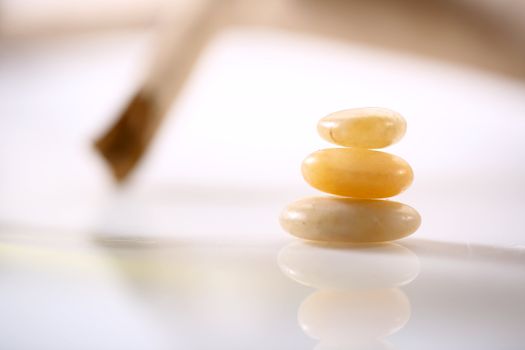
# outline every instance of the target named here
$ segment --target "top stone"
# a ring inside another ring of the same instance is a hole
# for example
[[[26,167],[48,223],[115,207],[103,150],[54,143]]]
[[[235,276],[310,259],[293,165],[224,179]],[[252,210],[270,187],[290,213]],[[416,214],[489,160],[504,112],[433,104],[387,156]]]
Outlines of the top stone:
[[[357,108],[339,111],[331,114],[323,118],[319,121],[317,129],[321,137],[334,144],[347,147],[368,148],[368,149],[383,148],[393,144],[400,140],[404,136],[406,129],[406,120],[398,113],[389,109],[379,108]]]

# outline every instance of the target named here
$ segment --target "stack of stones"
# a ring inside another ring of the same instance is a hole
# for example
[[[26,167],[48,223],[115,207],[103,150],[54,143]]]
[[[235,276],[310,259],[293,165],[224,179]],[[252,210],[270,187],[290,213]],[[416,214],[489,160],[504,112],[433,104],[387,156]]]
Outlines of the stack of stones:
[[[413,173],[409,164],[401,158],[389,153],[373,150],[386,147],[398,141],[404,136],[406,129],[406,120],[398,113],[384,108],[359,108],[340,111],[321,119],[318,125],[318,133],[328,141],[342,147],[323,149],[313,153],[304,160],[302,166],[302,174],[307,183],[319,190],[336,196],[322,196],[305,198],[291,204],[281,213],[280,221],[283,228],[293,235],[306,240],[329,242],[364,243],[391,241],[405,237],[416,231],[420,224],[420,216],[416,210],[406,204],[382,199],[397,195],[409,187],[413,179]]]

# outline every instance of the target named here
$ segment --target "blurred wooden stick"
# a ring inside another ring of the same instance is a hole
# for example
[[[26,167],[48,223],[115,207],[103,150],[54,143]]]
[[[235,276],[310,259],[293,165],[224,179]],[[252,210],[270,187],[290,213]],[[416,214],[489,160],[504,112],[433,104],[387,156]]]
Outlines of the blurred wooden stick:
[[[139,91],[133,98],[115,124],[100,138],[95,142],[95,146],[108,163],[116,180],[123,181],[136,165],[146,150],[160,122],[160,115],[153,97],[147,94],[143,91]]]
[[[103,135],[95,141],[95,147],[108,163],[115,179],[119,182],[123,182],[135,167],[146,151],[172,101],[182,88],[184,83],[200,53],[214,31],[217,22],[214,18],[217,10],[210,0],[190,1],[177,4],[181,6],[174,12],[169,12],[167,17],[162,18],[158,47],[159,51],[152,65],[152,69],[143,86],[131,100],[113,126]],[[175,13],[174,19],[169,15]]]

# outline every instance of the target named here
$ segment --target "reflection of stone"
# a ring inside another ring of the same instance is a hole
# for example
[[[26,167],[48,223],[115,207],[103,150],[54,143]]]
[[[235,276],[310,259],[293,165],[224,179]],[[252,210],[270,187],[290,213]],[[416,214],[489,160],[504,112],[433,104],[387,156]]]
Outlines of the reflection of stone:
[[[304,332],[312,338],[320,340],[316,350],[327,349],[391,349],[390,345],[382,340],[401,329],[410,319],[410,303],[403,291],[397,287],[411,283],[417,276],[420,269],[419,259],[414,253],[401,245],[388,243],[369,245],[323,245],[301,242],[293,242],[282,249],[278,257],[278,263],[285,275],[298,282],[319,289],[304,300],[298,310],[298,321]]]
[[[311,337],[317,339],[328,339],[332,342],[346,344],[356,342],[365,342],[371,340],[384,338],[396,332],[404,326],[409,319],[410,311],[410,304],[404,293],[399,288],[384,288],[386,289],[351,291],[318,290],[305,299],[299,308],[298,319],[303,330]]]
[[[413,252],[399,244],[386,243],[367,245],[338,245],[322,245],[303,242],[293,242],[282,249],[278,257],[278,262],[283,272],[292,279],[300,283],[320,289],[356,289],[396,287],[410,283],[418,274],[420,269],[419,260]]]

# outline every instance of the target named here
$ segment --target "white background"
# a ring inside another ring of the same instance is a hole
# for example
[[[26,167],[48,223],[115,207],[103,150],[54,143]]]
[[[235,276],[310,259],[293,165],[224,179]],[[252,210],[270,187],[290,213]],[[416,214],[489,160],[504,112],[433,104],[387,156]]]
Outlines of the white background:
[[[319,193],[305,184],[299,172],[301,160],[318,148],[329,147],[316,133],[316,120],[331,112],[351,107],[380,106],[400,111],[408,120],[408,131],[402,142],[385,150],[401,156],[411,163],[416,177],[410,190],[396,198],[420,210],[424,223],[416,234],[418,238],[524,245],[523,218],[525,186],[525,83],[487,73],[363,46],[352,46],[276,32],[230,32],[219,35],[204,53],[179,100],[174,105],[144,162],[124,189],[115,189],[105,165],[92,149],[92,141],[107,127],[139,84],[149,57],[150,38],[147,32],[120,33],[30,42],[4,43],[0,57],[0,225],[8,228],[27,227],[77,232],[102,232],[106,234],[188,239],[268,241],[285,237],[276,220],[281,208],[294,199]]]

